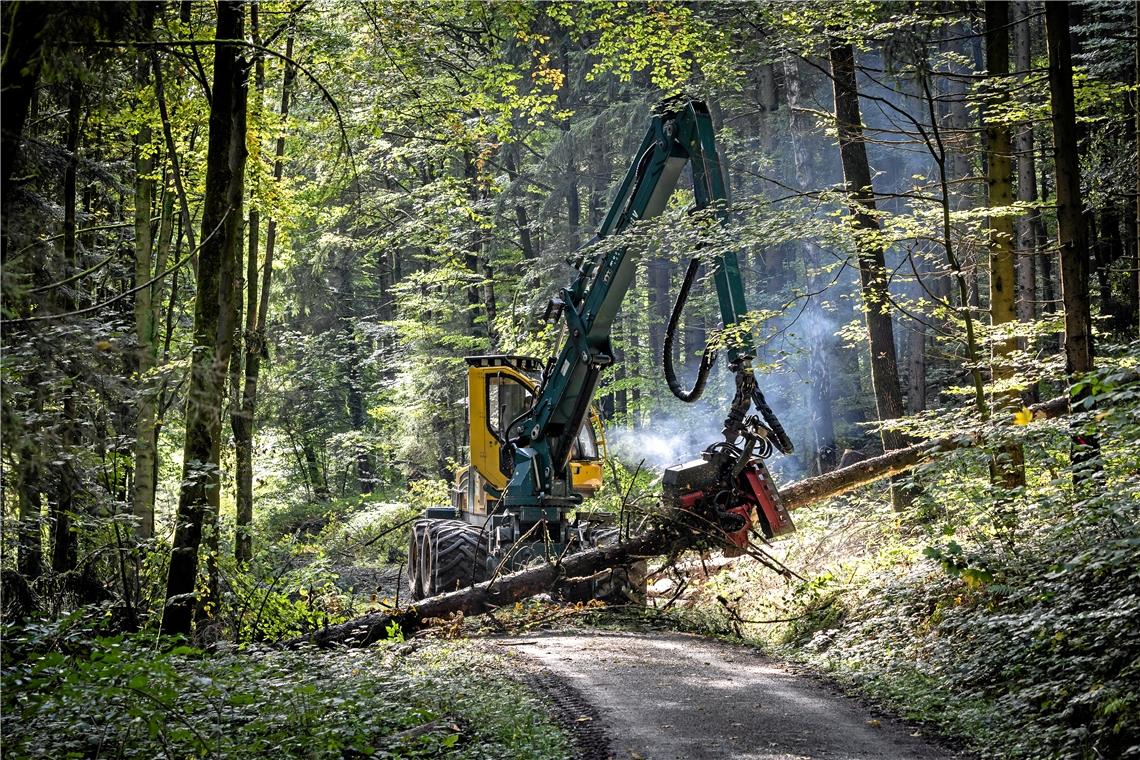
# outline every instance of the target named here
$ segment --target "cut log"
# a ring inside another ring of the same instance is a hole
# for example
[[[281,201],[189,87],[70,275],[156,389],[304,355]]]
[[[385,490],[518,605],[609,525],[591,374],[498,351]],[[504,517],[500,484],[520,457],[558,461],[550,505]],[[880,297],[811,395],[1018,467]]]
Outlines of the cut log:
[[[335,645],[365,646],[398,632],[407,635],[430,625],[431,621],[461,613],[468,616],[481,614],[556,588],[562,580],[589,576],[609,568],[624,566],[643,558],[657,556],[693,545],[700,539],[699,533],[673,527],[659,527],[620,543],[571,555],[556,563],[546,564],[480,583],[469,588],[428,598],[414,605],[383,613],[374,613],[288,641],[287,647],[308,643],[324,647]],[[786,486],[781,491],[787,509],[801,508],[883,478],[903,472],[941,453],[979,444],[998,428],[990,427],[971,432],[946,436],[889,452],[825,474]],[[1068,397],[1061,397],[1029,407],[1037,419],[1063,416],[1068,410]],[[1011,425],[1012,417],[1003,421]]]
[[[979,444],[992,434],[995,428],[991,427],[936,438],[904,448],[891,451],[836,470],[783,487],[780,492],[786,507],[790,510],[801,508],[844,493],[883,478],[904,472],[942,453]],[[1068,411],[1069,397],[1062,396],[1029,407],[1035,419],[1048,419],[1065,415]],[[1012,424],[1012,416],[1003,420],[1006,425]]]
[[[445,618],[455,614],[478,615],[553,589],[564,579],[586,577],[608,568],[625,565],[644,557],[656,556],[666,552],[683,537],[673,529],[653,530],[620,543],[567,556],[561,562],[544,564],[480,583],[468,588],[424,599],[417,604],[387,613],[372,613],[338,625],[327,627],[285,643],[288,647],[308,643],[320,646],[340,645],[364,646],[392,635],[396,630],[407,635],[425,627],[434,619]]]

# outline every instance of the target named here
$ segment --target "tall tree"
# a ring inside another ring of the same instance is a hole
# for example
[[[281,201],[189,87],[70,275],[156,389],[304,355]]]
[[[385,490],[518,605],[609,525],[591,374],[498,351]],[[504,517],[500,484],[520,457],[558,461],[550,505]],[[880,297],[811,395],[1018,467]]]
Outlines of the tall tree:
[[[217,44],[215,50],[201,242],[199,250],[190,383],[186,405],[182,479],[161,629],[165,634],[190,634],[199,554],[204,522],[218,503],[221,412],[229,358],[227,347],[232,344],[234,293],[236,261],[232,261],[240,247],[241,213],[243,202],[245,75],[235,44]],[[217,7],[216,40],[240,40],[243,32],[244,4],[235,0],[222,0]]]
[[[833,40],[829,48],[841,162],[851,213],[851,225],[854,232],[870,353],[871,377],[879,422],[886,424],[905,415],[900,386],[892,320],[889,308],[888,279],[871,175],[864,138],[855,70],[854,46],[850,43]],[[902,448],[907,444],[900,432],[885,427],[880,434],[885,451]],[[892,502],[896,510],[904,509],[909,503],[909,496],[898,483],[892,482]]]
[[[1089,254],[1082,211],[1078,138],[1074,95],[1069,3],[1058,1],[1045,3],[1046,32],[1048,49],[1048,75],[1052,109],[1058,238],[1062,299],[1064,307],[1064,348],[1067,374],[1071,383],[1077,383],[1084,374],[1092,370],[1094,358],[1089,290]],[[1078,434],[1074,437],[1073,463],[1086,461],[1096,456],[1098,446],[1095,437]],[[1086,386],[1072,393],[1072,402],[1081,402],[1090,394]]]
[[[994,327],[1012,322],[1016,319],[1016,282],[1014,224],[1009,209],[1013,202],[1012,183],[1012,147],[1009,127],[1002,113],[991,115],[986,119],[986,178],[989,209],[990,297],[991,322]],[[1009,73],[1009,3],[1004,0],[991,0],[985,3],[985,25],[986,64],[990,83],[988,104],[992,110],[1008,100],[1006,77]],[[1007,487],[1024,486],[1024,455],[1019,445],[1009,444],[1001,447],[994,460],[994,474]],[[1010,338],[991,342],[994,383],[1013,376],[1008,357],[1016,347],[1016,339]],[[994,404],[1012,405],[1018,398],[1016,394],[1003,393]]]
[[[1017,310],[1019,322],[1029,324],[1035,322],[1037,297],[1036,279],[1037,239],[1044,233],[1039,230],[1042,224],[1040,211],[1034,208],[1017,219]],[[1027,120],[1018,127],[1016,137],[1017,172],[1017,200],[1026,204],[1034,204],[1037,200],[1037,170],[1035,156],[1035,144],[1032,120]],[[1032,64],[1032,31],[1027,6],[1021,3],[1010,3],[1016,21],[1013,26],[1015,67],[1020,81],[1025,82],[1030,75]],[[1031,400],[1036,400],[1036,391],[1030,391]]]
[[[60,422],[60,444],[62,455],[54,460],[60,464],[53,466],[55,481],[55,500],[50,503],[52,538],[52,569],[59,574],[76,568],[78,548],[74,524],[76,504],[75,499],[79,484],[75,455],[77,425],[76,412],[76,399],[80,378],[73,367],[65,367],[69,378],[62,388],[62,418]],[[79,271],[77,227],[77,189],[83,94],[82,83],[77,79],[70,84],[68,92],[68,108],[65,126],[65,147],[67,156],[63,179],[63,213],[62,246],[64,266],[73,271]],[[77,305],[67,290],[60,290],[59,304],[63,312],[71,311]],[[64,358],[66,365],[73,362]]]
[[[233,420],[237,476],[235,556],[240,563],[252,558],[253,482],[252,446],[259,377],[266,344],[266,329],[278,226],[276,218],[271,216],[267,223],[264,261],[261,266],[260,284],[257,275],[257,244],[259,215],[251,208],[249,260],[247,266],[247,306],[244,374],[240,414]],[[291,28],[286,40],[285,61],[279,113],[281,124],[275,143],[273,170],[274,184],[280,184],[284,171],[285,135],[295,71],[293,60],[294,33]]]
[[[152,537],[154,529],[154,508],[157,442],[155,437],[156,405],[150,374],[157,362],[157,313],[152,300],[152,287],[143,285],[152,279],[152,260],[154,253],[151,217],[156,185],[153,175],[156,164],[152,147],[152,132],[148,123],[144,123],[135,138],[134,232],[135,236],[135,286],[139,288],[134,297],[135,337],[137,342],[136,367],[140,388],[137,402],[134,461],[134,487],[132,493],[132,511],[136,520],[136,531],[141,538]],[[139,51],[134,78],[140,93],[146,90],[150,76],[150,57],[146,51]],[[154,21],[153,6],[144,3],[139,6],[140,33],[148,36]]]

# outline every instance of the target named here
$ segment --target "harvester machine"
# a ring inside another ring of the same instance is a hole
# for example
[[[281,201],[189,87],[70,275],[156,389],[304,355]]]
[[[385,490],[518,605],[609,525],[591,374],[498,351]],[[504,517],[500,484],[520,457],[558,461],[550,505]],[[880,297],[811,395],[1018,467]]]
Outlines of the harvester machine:
[[[596,237],[575,255],[573,280],[548,304],[547,319],[563,322],[561,351],[546,361],[520,356],[477,356],[468,358],[468,426],[471,463],[458,473],[451,506],[430,508],[413,526],[408,571],[414,596],[422,598],[486,580],[494,575],[616,540],[617,529],[597,519],[581,519],[581,500],[601,486],[602,469],[593,399],[602,372],[614,363],[611,329],[636,270],[636,259],[619,236],[637,222],[662,214],[686,165],[691,169],[695,208],[722,222],[729,217],[729,191],[707,104],[681,97],[660,104]],[[728,365],[735,382],[734,396],[723,426],[723,437],[706,448],[698,459],[666,469],[663,478],[663,506],[716,538],[730,552],[744,550],[754,529],[771,538],[795,529],[763,461],[776,451],[791,453],[792,444],[758,386],[752,366],[754,348],[744,321],[747,312],[737,256],[729,250],[712,257],[713,279],[726,336]],[[692,389],[682,388],[672,365],[672,346],[684,305],[703,264],[699,255],[690,261],[667,328],[662,361],[667,384],[678,399],[690,403],[700,397],[717,354],[706,346]],[[607,580],[573,592],[579,595],[635,597],[644,590],[644,577],[637,567],[619,568]]]

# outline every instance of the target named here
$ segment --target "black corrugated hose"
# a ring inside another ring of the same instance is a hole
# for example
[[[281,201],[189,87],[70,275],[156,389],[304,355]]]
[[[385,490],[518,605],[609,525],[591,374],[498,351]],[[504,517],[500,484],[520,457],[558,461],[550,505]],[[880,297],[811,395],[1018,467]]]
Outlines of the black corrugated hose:
[[[693,258],[690,262],[682,285],[673,308],[664,338],[662,359],[665,378],[672,393],[679,399],[687,403],[695,402],[702,395],[710,371],[716,360],[716,351],[706,344],[692,389],[687,391],[681,385],[676,375],[672,358],[672,351],[675,333],[689,293],[698,273],[701,263],[699,258]]]

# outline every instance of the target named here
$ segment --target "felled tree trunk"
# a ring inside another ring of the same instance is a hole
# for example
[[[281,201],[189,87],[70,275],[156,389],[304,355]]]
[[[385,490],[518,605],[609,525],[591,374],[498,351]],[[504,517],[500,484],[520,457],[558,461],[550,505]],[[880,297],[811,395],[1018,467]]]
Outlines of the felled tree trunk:
[[[433,620],[456,614],[478,615],[552,589],[566,579],[587,577],[607,569],[627,565],[639,559],[682,549],[699,538],[699,533],[660,527],[621,543],[568,556],[558,563],[548,564],[507,575],[461,590],[429,598],[415,605],[384,613],[374,613],[288,641],[285,645],[294,646],[308,643],[323,647],[335,645],[365,646],[389,636],[397,630],[406,635],[430,625]],[[988,437],[988,429],[980,429],[971,433],[957,433],[886,453],[831,472],[786,486],[780,491],[787,509],[801,508],[886,477],[901,473],[941,453],[979,444]],[[1054,418],[1068,413],[1068,397],[1060,397],[1029,408],[1037,418]]]
[[[431,620],[459,613],[478,615],[552,589],[563,579],[587,577],[611,567],[620,566],[640,557],[659,555],[671,547],[679,537],[672,531],[654,530],[621,543],[568,556],[559,563],[547,564],[481,583],[469,588],[428,598],[413,606],[401,608],[390,613],[374,613],[316,631],[309,635],[286,642],[290,646],[309,643],[319,646],[341,645],[364,646],[389,636],[397,629],[406,635],[429,625]]]

